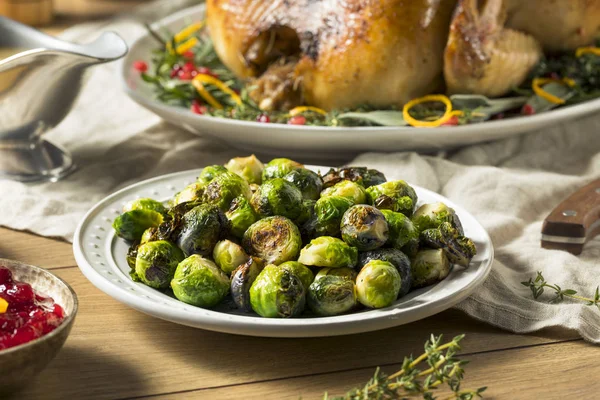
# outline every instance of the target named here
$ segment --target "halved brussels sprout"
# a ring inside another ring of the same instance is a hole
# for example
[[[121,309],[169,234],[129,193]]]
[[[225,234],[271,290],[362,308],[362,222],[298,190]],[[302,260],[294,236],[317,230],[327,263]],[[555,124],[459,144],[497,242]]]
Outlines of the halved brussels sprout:
[[[200,202],[202,199],[205,187],[204,185],[198,182],[194,182],[183,189],[174,196],[170,203],[173,207],[174,206],[187,202]]]
[[[347,243],[361,251],[368,251],[382,246],[388,241],[389,235],[389,228],[383,213],[373,206],[360,204],[350,207],[344,214],[341,223],[341,231],[342,239]]]
[[[330,196],[326,197],[322,197],[316,202],[314,210],[315,214],[315,219],[313,222],[314,235],[321,236],[340,236],[340,226],[342,218],[345,212],[354,204],[352,200],[341,196]]]
[[[259,257],[269,264],[273,264],[278,265],[287,261],[295,260],[299,253],[302,243],[299,230],[293,222],[282,216],[273,216],[259,220],[248,228],[244,234],[242,245],[248,254]]]
[[[262,163],[254,154],[248,157],[239,157],[233,158],[226,163],[225,166],[229,171],[235,173],[245,179],[249,184],[261,184],[262,180],[262,174],[264,167]]]
[[[304,165],[292,160],[285,158],[276,158],[267,163],[264,168],[262,174],[262,182],[264,183],[271,179],[278,178],[282,178],[290,172],[296,169],[304,168]]]
[[[260,273],[250,288],[250,300],[252,309],[258,314],[263,317],[274,318],[281,317],[285,318],[299,315],[303,311],[305,303],[305,295],[306,291],[300,278],[288,268],[283,268],[273,265],[267,265]]]
[[[302,168],[291,171],[282,178],[295,185],[301,192],[303,199],[308,200],[317,200],[320,196],[323,184],[320,176],[316,173],[305,168]]]
[[[233,300],[237,307],[247,312],[252,311],[250,300],[250,288],[264,267],[264,263],[260,258],[254,257],[250,257],[247,262],[239,266],[231,275],[231,283],[230,288]]]
[[[231,224],[231,233],[236,237],[241,239],[244,233],[248,228],[251,225],[258,219],[251,205],[249,200],[242,195],[240,195],[233,200],[230,206],[230,208],[225,214]]]
[[[306,223],[315,217],[315,209],[316,201],[312,200],[304,200],[302,203],[302,207],[300,215],[296,218],[295,222],[300,225],[302,225]]]
[[[152,241],[156,240],[155,237],[156,237],[157,229],[156,227],[150,227],[144,231],[140,240],[140,244],[143,244]]]
[[[228,172],[227,168],[221,165],[213,165],[203,168],[197,180],[202,186],[206,186],[217,176],[224,173]]]
[[[280,268],[287,268],[297,276],[299,277],[304,286],[306,291],[315,278],[313,272],[308,268],[299,262],[295,261],[288,261],[279,265]]]
[[[406,295],[410,290],[412,285],[411,264],[409,257],[400,250],[392,248],[380,248],[375,250],[359,254],[357,269],[360,270],[368,263],[374,260],[378,260],[390,262],[396,268],[400,275],[401,279],[401,285],[398,297]]]
[[[412,215],[418,199],[415,190],[403,180],[399,180],[397,181],[391,181],[370,187],[366,190],[369,203],[370,204],[380,209],[389,209],[389,210],[402,213],[410,217]]]
[[[443,249],[451,263],[460,265],[467,268],[471,260],[476,254],[476,248],[474,243],[468,238],[459,234],[459,231],[453,227],[451,223],[447,222],[443,222],[437,229],[430,229],[424,230],[421,234],[421,241],[428,247]]]
[[[353,309],[357,303],[356,290],[354,281],[339,276],[331,275],[326,275],[315,281],[309,286],[307,297],[307,303],[310,309],[316,314],[320,316],[331,316],[345,313]]]
[[[140,198],[131,201],[126,204],[123,209],[124,213],[129,211],[136,210],[146,210],[155,211],[161,214],[166,214],[166,209],[162,203],[156,200],[149,198]]]
[[[135,264],[135,274],[140,281],[148,286],[158,289],[168,288],[171,280],[179,263],[184,259],[184,255],[181,250],[171,243],[166,241],[154,241],[140,245],[137,249],[137,254]]]
[[[228,276],[221,270],[210,260],[195,254],[182,261],[178,265],[171,283],[171,287],[176,298],[185,303],[200,307],[207,308],[212,307],[218,304],[225,298],[228,293],[230,284]]]
[[[454,210],[443,203],[439,202],[438,203],[424,204],[417,209],[412,217],[413,223],[420,233],[424,230],[437,228],[444,222],[449,222],[453,227],[457,229],[460,235],[464,235],[463,228],[459,218]]]
[[[365,265],[358,274],[356,281],[357,296],[360,303],[371,308],[381,308],[389,306],[397,299],[401,285],[401,277],[396,268],[390,262],[378,260],[372,260]]]
[[[394,248],[401,249],[408,244],[413,242],[418,244],[419,231],[415,227],[410,219],[403,214],[389,210],[381,210],[389,226],[389,238],[387,242],[387,245]]]
[[[120,214],[113,222],[112,226],[114,229],[117,236],[129,241],[139,241],[146,230],[152,227],[158,227],[163,221],[163,216],[161,213],[151,210],[136,209]]]
[[[203,201],[204,203],[218,206],[223,212],[227,211],[230,207],[233,200],[237,197],[242,195],[249,200],[252,195],[249,185],[244,179],[237,175],[228,171],[218,175],[209,183],[204,192],[203,197]]]
[[[333,276],[355,281],[357,274],[354,268],[342,267],[340,268],[323,268],[319,270],[314,279],[317,280],[327,276]]]
[[[230,228],[228,220],[225,216],[217,207],[203,204],[195,207],[182,216],[181,228],[177,237],[176,242],[186,255],[199,254],[205,256],[210,256],[216,243],[228,233]]]
[[[450,271],[450,263],[443,250],[441,249],[429,249],[419,251],[411,263],[412,287],[414,288],[418,288],[434,284],[442,280],[447,277]]]
[[[302,212],[302,195],[299,189],[291,183],[281,178],[274,178],[262,184],[256,192],[252,196],[251,203],[255,211],[259,216],[263,217],[276,215],[280,215],[288,218],[294,220],[299,217]]]
[[[314,239],[300,251],[298,262],[308,266],[327,267],[333,268],[350,267],[354,267],[357,261],[358,253],[357,249],[349,245],[343,241],[337,238],[325,236],[322,236]]]
[[[344,180],[326,189],[321,192],[321,198],[325,197],[334,196],[339,196],[344,197],[350,200],[355,204],[365,204],[367,200],[365,188],[355,182]]]
[[[245,252],[241,246],[229,240],[222,240],[215,245],[213,252],[213,259],[217,266],[227,274],[230,274],[241,265],[247,262],[249,258],[248,254]]]
[[[369,169],[365,167],[346,167],[336,170],[332,168],[323,176],[324,187],[327,188],[332,186],[343,180],[349,180],[357,183],[366,188],[386,182],[384,174],[374,169]]]

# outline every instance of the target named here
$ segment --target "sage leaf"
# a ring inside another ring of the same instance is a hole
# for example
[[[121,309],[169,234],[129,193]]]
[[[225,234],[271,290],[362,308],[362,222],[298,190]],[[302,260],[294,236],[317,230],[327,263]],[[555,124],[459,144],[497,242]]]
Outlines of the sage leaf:
[[[563,84],[556,82],[551,82],[543,86],[543,90],[548,93],[562,99],[566,101],[574,95],[576,92],[569,87]],[[536,114],[547,111],[562,105],[562,104],[553,103],[535,94],[528,99],[526,104],[530,105]]]
[[[361,112],[348,112],[337,116],[337,119],[351,119],[369,123],[374,125],[385,126],[405,126],[409,124],[404,120],[402,111],[392,110],[381,110],[383,111]]]

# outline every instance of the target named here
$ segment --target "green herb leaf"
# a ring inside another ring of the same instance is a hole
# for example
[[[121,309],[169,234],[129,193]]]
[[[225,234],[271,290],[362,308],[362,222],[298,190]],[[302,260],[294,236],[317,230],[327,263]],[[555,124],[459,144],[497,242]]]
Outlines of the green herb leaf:
[[[572,97],[576,93],[571,88],[563,84],[556,82],[551,82],[543,86],[543,90],[548,93],[566,101]],[[556,108],[562,104],[553,103],[537,95],[533,95],[527,100],[526,104],[530,105],[533,109],[536,114],[550,110]]]
[[[408,125],[404,119],[401,111],[391,110],[383,110],[381,111],[375,111],[360,113],[362,112],[348,112],[337,116],[337,119],[349,119],[358,120],[381,126],[404,126]]]

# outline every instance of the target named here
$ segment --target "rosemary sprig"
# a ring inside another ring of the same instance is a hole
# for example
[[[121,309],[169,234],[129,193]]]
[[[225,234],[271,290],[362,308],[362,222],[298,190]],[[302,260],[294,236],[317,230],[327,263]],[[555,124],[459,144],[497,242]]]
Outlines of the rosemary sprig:
[[[597,287],[593,297],[586,297],[577,295],[577,291],[570,289],[563,289],[557,284],[549,284],[543,276],[541,271],[538,271],[535,279],[531,278],[527,281],[520,283],[523,285],[531,289],[534,299],[538,299],[544,292],[545,287],[554,291],[554,297],[549,301],[552,303],[557,303],[563,301],[565,297],[584,302],[590,306],[595,306],[600,310],[600,287]]]
[[[447,343],[442,344],[442,335],[437,336],[431,335],[430,339],[425,343],[424,353],[416,358],[411,357],[405,357],[401,370],[389,376],[382,372],[380,368],[376,369],[374,376],[363,387],[353,389],[343,396],[337,397],[330,397],[325,393],[323,400],[376,400],[414,398],[419,397],[428,400],[435,400],[434,391],[444,384],[449,389],[448,396],[443,399],[471,400],[477,398],[481,398],[486,387],[475,389],[460,389],[464,374],[463,366],[468,362],[459,359],[455,356],[460,347],[460,342],[465,335],[457,336]],[[427,369],[421,370],[419,365],[427,365]]]

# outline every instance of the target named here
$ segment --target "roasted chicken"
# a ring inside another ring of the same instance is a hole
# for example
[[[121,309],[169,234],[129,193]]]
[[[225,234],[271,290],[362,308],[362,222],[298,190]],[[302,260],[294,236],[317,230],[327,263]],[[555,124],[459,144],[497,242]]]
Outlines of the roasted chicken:
[[[329,109],[356,107],[365,104],[382,107],[402,104],[413,98],[434,92],[467,93],[501,96],[520,83],[544,53],[570,50],[592,42],[600,27],[600,0],[275,0],[207,0],[207,22],[217,53],[221,59],[238,77],[250,80],[253,89],[251,95],[264,110],[284,110],[303,104]]]

